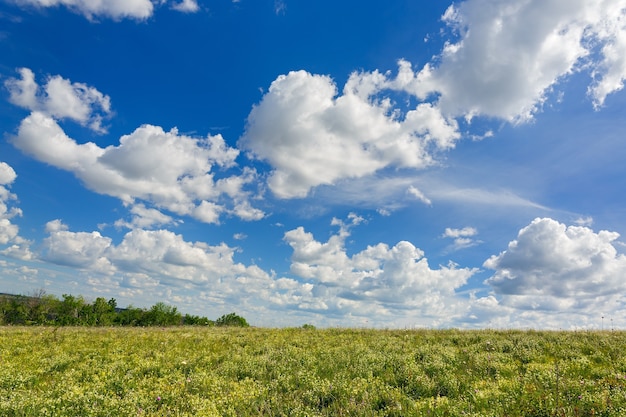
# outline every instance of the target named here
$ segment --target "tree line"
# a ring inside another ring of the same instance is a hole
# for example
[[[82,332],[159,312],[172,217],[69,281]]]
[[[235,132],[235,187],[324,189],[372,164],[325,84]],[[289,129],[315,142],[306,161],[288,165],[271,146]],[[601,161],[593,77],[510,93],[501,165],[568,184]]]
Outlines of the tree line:
[[[231,326],[248,327],[249,325],[244,318],[234,313],[226,314],[215,320],[195,315],[183,314],[175,307],[159,301],[149,309],[132,307],[118,308],[115,298],[107,299],[99,297],[90,303],[83,297],[63,294],[61,299],[42,291],[29,296],[24,295],[0,294],[0,325],[40,325],[63,326],[169,326],[190,325],[213,326]]]

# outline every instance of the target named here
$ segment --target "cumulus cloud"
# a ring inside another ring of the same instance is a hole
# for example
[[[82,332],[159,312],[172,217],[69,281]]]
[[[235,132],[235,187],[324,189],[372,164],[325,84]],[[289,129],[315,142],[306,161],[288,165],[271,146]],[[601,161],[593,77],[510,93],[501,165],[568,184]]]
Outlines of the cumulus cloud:
[[[501,298],[502,303],[519,309],[551,311],[565,311],[595,314],[605,308],[611,309],[620,298],[626,288],[622,277],[626,271],[626,256],[619,254],[613,244],[620,235],[615,232],[605,231],[595,232],[589,228],[581,226],[567,226],[549,218],[537,218],[527,226],[520,230],[516,240],[511,241],[505,251],[488,259],[483,266],[495,271],[494,275],[486,281]]]
[[[11,166],[4,162],[0,161],[0,245],[7,246],[0,251],[0,254],[10,257],[23,260],[30,260],[34,256],[30,250],[30,242],[19,235],[19,227],[11,221],[16,217],[21,217],[23,213],[21,209],[13,205],[13,201],[17,200],[17,196],[9,191],[10,187],[17,177],[17,174]]]
[[[110,270],[111,266],[109,262],[104,255],[106,250],[110,247],[112,243],[111,239],[103,236],[98,232],[82,232],[78,233],[70,232],[67,227],[60,222],[60,220],[56,220],[46,224],[46,230],[51,234],[43,242],[43,249],[41,258],[46,261],[61,265],[83,268],[96,269],[102,271]]]
[[[111,114],[110,98],[97,90],[82,83],[73,83],[57,75],[49,78],[44,86],[40,86],[36,83],[34,73],[28,68],[18,69],[21,79],[10,78],[4,83],[10,94],[9,101],[18,106],[47,115],[56,119],[70,119],[99,133],[103,133],[107,130],[102,126],[102,121]]]
[[[456,292],[477,270],[468,268],[459,268],[453,263],[431,270],[423,251],[406,241],[402,241],[391,247],[382,242],[349,256],[344,243],[352,227],[360,222],[358,217],[350,219],[349,224],[336,220],[332,223],[340,227],[339,232],[331,236],[327,242],[319,242],[301,227],[285,232],[284,239],[293,249],[291,272],[301,279],[312,284],[311,293],[323,296],[323,302],[312,308],[313,301],[304,296],[301,300],[308,306],[303,308],[330,310],[344,314],[365,315],[372,313],[393,317],[401,310],[403,315],[410,309],[412,320],[424,320],[429,323],[451,319],[454,306],[462,302],[456,298]]]
[[[15,200],[16,196],[9,191],[8,187],[13,183],[17,176],[12,167],[6,163],[0,161],[0,245],[5,245],[17,238],[19,230],[18,226],[12,223],[11,220],[13,217],[21,215],[21,210],[14,207],[9,209],[8,204],[10,200]]]
[[[430,150],[451,148],[459,137],[456,121],[445,119],[437,109],[425,102],[402,117],[394,109],[390,100],[376,98],[381,91],[389,88],[393,80],[378,72],[352,74],[340,95],[334,82],[330,77],[311,74],[303,70],[278,77],[272,84],[260,103],[254,107],[248,117],[246,131],[238,143],[254,157],[267,161],[274,167],[268,182],[271,190],[280,198],[305,197],[311,188],[324,184],[331,185],[342,179],[363,177],[387,167],[404,168],[423,168],[433,164]]]
[[[17,134],[11,138],[13,145],[40,161],[73,173],[91,190],[119,198],[127,205],[139,200],[180,215],[190,215],[203,222],[218,223],[220,214],[227,213],[248,220],[257,220],[265,216],[262,211],[251,206],[248,201],[249,193],[244,188],[256,180],[254,169],[245,168],[240,175],[233,175],[216,178],[216,170],[225,170],[236,166],[235,160],[239,154],[238,150],[228,147],[221,135],[196,138],[179,134],[175,128],[167,132],[157,126],[145,125],[120,138],[119,145],[102,148],[92,142],[80,144],[68,136],[57,122],[57,118],[67,118],[88,124],[93,128],[100,127],[99,118],[93,116],[94,105],[109,112],[109,99],[92,88],[53,76],[46,86],[44,96],[38,96],[31,70],[21,69],[22,80],[11,79],[7,82],[12,102],[32,110],[31,114],[21,122]],[[134,221],[125,225],[147,227],[151,224],[168,223],[169,219],[135,205]],[[55,88],[49,88],[53,79],[65,93],[57,93]],[[64,106],[57,103],[72,103]]]
[[[50,234],[43,242],[40,258],[54,264],[72,266],[105,274],[146,274],[156,279],[164,279],[188,281],[196,283],[218,282],[221,278],[245,275],[248,267],[234,262],[233,257],[235,250],[222,243],[214,246],[201,242],[194,243],[185,241],[182,236],[167,230],[152,230],[134,229],[125,234],[121,242],[116,246],[110,238],[102,235],[98,232],[73,232],[59,220],[53,220],[46,225],[46,231]]]
[[[442,19],[456,34],[457,40],[447,42],[440,55],[417,72],[408,61],[400,60],[397,76],[377,71],[353,73],[340,94],[331,77],[298,71],[279,76],[272,84],[260,103],[252,108],[240,145],[257,158],[269,162],[273,169],[268,180],[269,187],[280,198],[305,197],[312,188],[322,185],[334,185],[341,180],[367,177],[385,168],[405,168],[420,169],[433,164],[433,151],[450,149],[460,137],[455,119],[461,117],[471,120],[475,116],[495,117],[516,123],[530,119],[539,110],[551,91],[566,77],[584,68],[592,71],[593,83],[589,90],[596,106],[601,105],[608,94],[621,89],[626,71],[626,53],[625,28],[626,4],[625,0],[580,0],[566,4],[558,0],[504,2],[492,0],[470,0],[449,7]],[[389,98],[393,90],[408,93],[418,98],[419,104],[403,113]]]
[[[211,299],[213,304],[206,306],[206,310],[212,311],[226,304],[231,308],[236,305],[239,311],[252,311],[256,308],[271,309],[274,296],[284,285],[272,275],[253,265],[247,266],[234,260],[236,249],[222,243],[213,246],[203,242],[188,242],[180,235],[167,230],[150,230],[134,229],[125,234],[119,244],[115,244],[112,239],[97,232],[75,232],[59,220],[54,220],[45,225],[48,236],[42,243],[38,258],[49,263],[81,270],[81,277],[98,292],[110,291],[123,297],[138,297],[148,290],[154,294],[159,293],[168,299],[188,302]],[[194,297],[183,296],[191,289]],[[298,291],[292,287],[289,291]]]
[[[124,0],[104,1],[82,0],[9,0],[20,6],[26,6],[42,8],[47,7],[64,6],[90,19],[101,16],[116,19],[130,18],[142,20],[151,16],[154,9],[153,3],[149,0]]]
[[[0,162],[0,185],[3,185],[2,186],[11,184],[16,179],[17,175],[11,166],[4,162]]]
[[[400,325],[396,320],[406,318],[407,309],[411,310],[410,323],[430,325],[448,323],[464,311],[464,303],[454,292],[476,271],[451,264],[431,270],[422,251],[407,241],[391,247],[381,242],[351,256],[346,253],[345,242],[352,228],[366,220],[352,213],[346,220],[333,219],[332,224],[340,230],[326,242],[319,242],[300,227],[285,233],[284,239],[293,248],[292,263],[292,277],[278,277],[254,265],[247,266],[234,260],[237,249],[223,244],[211,245],[201,242],[190,242],[170,231],[134,229],[125,234],[119,244],[98,232],[73,232],[60,220],[50,221],[46,226],[47,237],[42,243],[38,259],[54,264],[79,269],[86,282],[94,287],[94,291],[112,291],[120,296],[139,297],[147,290],[184,302],[210,301],[209,309],[227,305],[237,305],[238,311],[252,312],[289,311],[292,315],[309,314],[309,319],[321,313],[339,323],[354,323],[355,318],[368,319],[375,325]]]
[[[608,95],[623,88],[626,67],[626,0],[578,0],[566,3],[560,0],[520,0],[504,2],[499,0],[468,0],[449,7],[442,18],[452,33],[439,55],[420,69],[414,69],[411,63],[403,59],[399,60],[397,75],[375,71],[353,72],[340,93],[331,77],[296,70],[276,78],[263,98],[249,113],[245,132],[238,144],[253,157],[268,162],[272,168],[268,181],[269,189],[280,198],[306,197],[311,189],[323,185],[336,185],[342,181],[365,178],[376,182],[374,174],[386,169],[422,169],[432,165],[438,152],[452,148],[461,136],[457,124],[459,117],[469,121],[478,116],[501,119],[515,124],[532,119],[549,97],[568,76],[583,70],[590,71],[592,77],[589,93],[596,107],[601,106]],[[404,110],[393,101],[394,93],[407,94],[417,99],[417,104]],[[483,136],[469,132],[468,136],[475,139]]]
[[[470,118],[477,115],[496,117],[515,122],[528,120],[539,110],[553,88],[567,76],[584,68],[592,70],[593,80],[589,92],[596,106],[602,105],[607,95],[622,88],[626,72],[626,2],[622,0],[577,0],[572,2],[527,0],[506,1],[490,0],[468,0],[449,7],[442,19],[458,36],[457,40],[447,42],[440,56],[416,74],[407,73],[404,79],[406,89],[423,98],[438,94],[437,105],[444,114]]]

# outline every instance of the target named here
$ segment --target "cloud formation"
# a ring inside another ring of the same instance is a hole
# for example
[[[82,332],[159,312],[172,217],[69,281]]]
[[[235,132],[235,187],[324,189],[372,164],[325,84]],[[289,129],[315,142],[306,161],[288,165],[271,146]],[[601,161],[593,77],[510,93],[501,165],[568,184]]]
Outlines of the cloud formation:
[[[91,20],[101,17],[110,18],[116,20],[127,19],[144,20],[151,17],[154,13],[155,5],[161,5],[169,1],[167,0],[77,0],[7,0],[19,6],[42,8],[64,6],[76,13],[84,15],[87,19]],[[196,0],[173,0],[171,8],[184,13],[194,13],[200,10]]]
[[[349,224],[334,218],[333,224],[339,227],[339,232],[331,236],[327,242],[319,242],[301,227],[285,232],[284,239],[292,248],[291,273],[312,285],[311,292],[317,297],[309,299],[303,296],[300,301],[304,303],[301,307],[313,310],[328,310],[331,314],[362,316],[380,315],[380,321],[397,320],[400,315],[413,324],[430,325],[453,321],[455,304],[464,304],[456,296],[456,290],[478,271],[471,268],[460,268],[452,262],[437,269],[431,269],[423,251],[407,241],[402,241],[391,247],[383,243],[375,244],[349,257],[344,243],[350,234],[350,228],[362,221],[360,217],[351,215]]]
[[[566,3],[560,0],[521,0],[504,2],[497,0],[468,0],[449,7],[442,18],[452,33],[439,55],[417,71],[408,60],[399,59],[397,75],[375,71],[353,72],[340,94],[331,77],[300,71],[294,71],[276,78],[262,99],[249,114],[245,133],[238,144],[253,157],[268,162],[272,168],[268,181],[269,189],[280,198],[306,197],[312,188],[322,185],[334,185],[343,180],[367,178],[375,182],[374,174],[386,168],[419,170],[434,165],[437,153],[452,148],[461,136],[457,122],[460,118],[470,121],[476,117],[498,118],[515,124],[531,120],[567,76],[585,70],[592,76],[588,91],[595,107],[602,106],[608,95],[623,88],[626,67],[626,0],[578,0]],[[391,99],[398,93],[411,95],[418,103],[405,110]],[[469,131],[469,137],[481,137]]]
[[[245,167],[239,175],[216,177],[215,170],[234,168],[239,151],[227,146],[221,135],[195,138],[179,134],[176,128],[166,132],[161,127],[150,125],[141,126],[131,133],[120,138],[119,145],[102,148],[92,142],[80,144],[68,136],[57,122],[57,118],[68,118],[82,123],[94,119],[92,102],[108,109],[108,97],[91,87],[73,83],[58,76],[50,78],[63,87],[60,91],[47,84],[45,97],[38,97],[35,93],[38,89],[30,70],[21,69],[22,80],[10,79],[6,83],[11,93],[11,101],[34,111],[20,123],[17,134],[11,140],[14,146],[40,161],[73,173],[92,191],[120,198],[125,204],[132,205],[139,200],[180,215],[189,215],[203,222],[218,223],[221,214],[235,215],[245,220],[257,220],[265,216],[262,211],[251,206],[248,200],[249,192],[243,188],[255,181],[255,172]],[[140,208],[134,210],[135,222],[145,223],[148,213],[153,222],[167,220]],[[63,100],[76,105],[74,110],[55,105]],[[89,92],[81,95],[75,91]],[[131,223],[122,222],[118,225],[126,225]]]
[[[99,16],[112,18],[117,20],[125,18],[130,18],[142,20],[151,16],[154,9],[153,3],[149,0],[133,0],[111,1],[75,0],[10,0],[16,4],[22,6],[40,7],[41,8],[47,7],[64,6],[91,19]]]
[[[446,238],[450,238],[454,240],[452,247],[453,250],[457,250],[473,246],[480,242],[472,238],[477,235],[478,231],[473,227],[465,227],[461,229],[450,228],[446,228],[442,237]]]
[[[565,2],[558,0],[519,0],[515,1],[483,0],[468,0],[449,7],[442,19],[458,36],[457,40],[447,42],[437,62],[428,63],[415,77],[408,77],[406,88],[423,98],[433,94],[439,94],[437,104],[444,114],[462,117],[485,116],[495,117],[514,122],[528,120],[539,110],[554,87],[566,77],[583,69],[590,70],[594,78],[588,91],[596,106],[601,106],[608,95],[623,88],[623,81],[626,75],[626,2],[622,0],[580,0]]]
[[[572,312],[595,314],[606,309],[612,311],[626,289],[626,284],[622,278],[626,272],[626,255],[618,253],[614,245],[619,236],[617,232],[603,231],[596,233],[589,228],[581,226],[567,226],[549,218],[538,218],[519,231],[517,238],[509,243],[507,250],[486,260],[484,266],[495,271],[494,275],[485,282],[500,296],[503,304],[517,309],[553,312]]]
[[[14,104],[32,111],[36,111],[59,120],[70,119],[99,133],[105,133],[106,129],[101,124],[104,118],[110,117],[111,111],[110,98],[94,88],[82,83],[73,83],[57,75],[49,78],[44,86],[40,86],[36,83],[33,71],[27,68],[19,68],[20,79],[10,78],[4,83],[10,94],[9,101]]]
[[[199,5],[198,5],[196,0],[181,0],[180,3],[176,3],[171,7],[175,10],[186,13],[194,13],[200,10]]]
[[[321,185],[332,185],[340,180],[367,176],[385,168],[425,168],[433,163],[431,151],[451,148],[460,136],[456,122],[443,117],[439,111],[425,102],[401,117],[389,99],[377,99],[378,94],[390,87],[394,80],[380,73],[353,73],[344,87],[342,94],[338,94],[336,85],[330,77],[311,74],[305,71],[298,71],[277,77],[260,103],[254,107],[248,117],[246,130],[238,145],[248,151],[253,157],[268,161],[273,168],[268,181],[270,189],[280,198],[306,197],[311,188]]]
[[[15,207],[10,209],[7,205],[8,201],[16,198],[14,194],[10,193],[8,188],[17,176],[13,168],[4,162],[0,162],[0,245],[5,245],[16,238],[19,230],[17,226],[11,223],[11,218],[21,215],[21,211]]]

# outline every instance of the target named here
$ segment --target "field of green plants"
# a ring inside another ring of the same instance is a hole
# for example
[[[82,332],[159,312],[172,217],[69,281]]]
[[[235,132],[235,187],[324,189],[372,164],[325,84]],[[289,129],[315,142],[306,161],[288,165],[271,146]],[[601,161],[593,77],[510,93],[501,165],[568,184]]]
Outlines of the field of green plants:
[[[0,327],[0,416],[11,416],[626,416],[626,332],[577,332],[329,329],[296,328],[282,329],[203,327],[139,328],[17,327]]]

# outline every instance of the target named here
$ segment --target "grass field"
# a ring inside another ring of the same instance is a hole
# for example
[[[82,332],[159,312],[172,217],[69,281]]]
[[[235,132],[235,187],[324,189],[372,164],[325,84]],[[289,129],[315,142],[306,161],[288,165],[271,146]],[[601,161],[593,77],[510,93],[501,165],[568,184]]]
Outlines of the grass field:
[[[0,327],[0,416],[397,416],[626,416],[626,332],[459,331],[455,330],[410,330],[210,328],[90,328]]]

